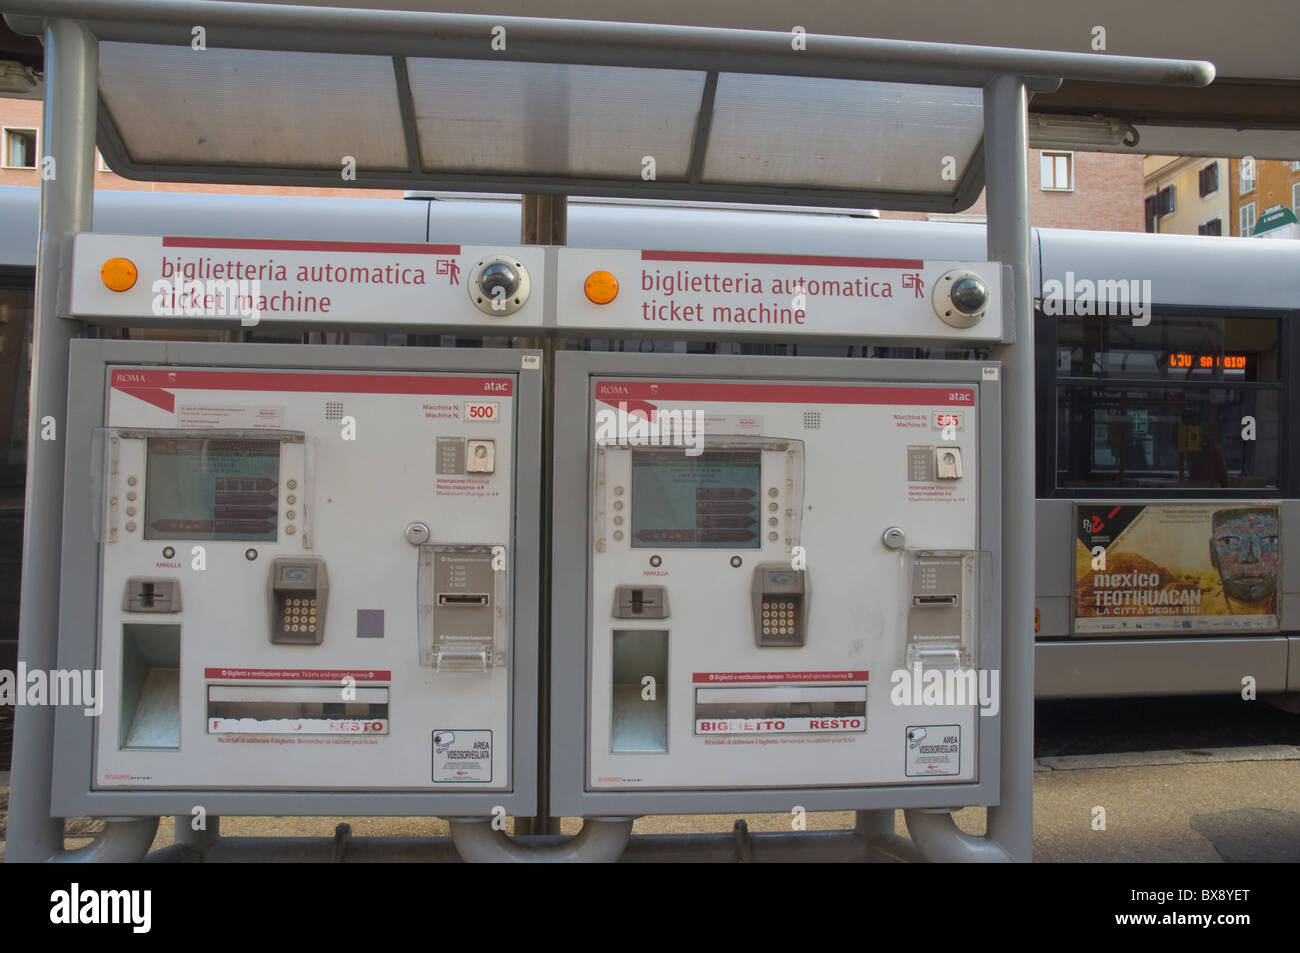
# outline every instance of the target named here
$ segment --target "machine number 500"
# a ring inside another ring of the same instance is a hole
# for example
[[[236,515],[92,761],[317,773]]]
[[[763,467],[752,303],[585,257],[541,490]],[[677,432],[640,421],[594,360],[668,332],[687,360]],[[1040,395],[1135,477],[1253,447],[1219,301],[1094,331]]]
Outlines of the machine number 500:
[[[494,422],[499,418],[498,402],[472,402],[466,401],[464,411],[464,417],[465,421]]]

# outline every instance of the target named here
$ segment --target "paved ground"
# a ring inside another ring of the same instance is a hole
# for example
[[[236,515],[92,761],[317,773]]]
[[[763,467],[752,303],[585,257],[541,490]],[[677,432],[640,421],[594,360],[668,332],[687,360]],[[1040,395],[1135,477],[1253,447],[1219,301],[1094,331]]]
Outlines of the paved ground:
[[[1035,853],[1038,861],[1173,861],[1192,862],[1300,860],[1300,717],[1257,703],[1224,697],[1041,702],[1036,706]],[[433,819],[351,818],[222,818],[223,835],[331,836],[337,823],[348,820],[355,836],[428,836],[448,834],[445,822]],[[635,833],[730,832],[738,814],[642,818],[636,824]],[[0,840],[4,835],[8,788],[6,710],[0,706]],[[750,831],[790,831],[789,814],[747,816]],[[808,815],[809,830],[849,828],[854,820],[850,813]],[[969,809],[956,814],[958,825],[971,833],[983,833],[985,817],[982,809]],[[82,819],[68,821],[69,834],[94,833],[99,822]],[[172,843],[172,822],[162,824],[154,849]],[[1104,829],[1094,829],[1095,808],[1104,808]],[[563,831],[576,834],[580,822],[565,820]],[[894,819],[897,833],[906,833],[901,812]],[[80,846],[89,840],[69,836],[67,846]]]
[[[1191,754],[1177,751],[1041,758],[1035,777],[1035,855],[1039,862],[1199,862],[1300,861],[1300,748],[1278,745]],[[347,819],[356,836],[400,835],[413,836],[446,835],[446,823],[431,819],[351,818],[223,818],[221,831],[226,835],[331,836],[337,823]],[[634,833],[729,832],[737,815],[642,818],[635,824]],[[749,828],[754,832],[790,830],[788,814],[749,815]],[[851,813],[808,815],[809,830],[851,827]],[[983,833],[984,811],[970,808],[956,815],[959,826],[971,833]],[[163,823],[154,849],[172,843],[171,822]],[[73,821],[69,828],[85,834],[98,828],[95,822]],[[1096,807],[1105,808],[1105,830],[1093,829]],[[69,848],[88,843],[86,838],[68,837]],[[578,821],[565,820],[565,833],[577,832]],[[906,833],[901,813],[896,814],[896,832]],[[7,797],[7,786],[0,788],[0,804]]]

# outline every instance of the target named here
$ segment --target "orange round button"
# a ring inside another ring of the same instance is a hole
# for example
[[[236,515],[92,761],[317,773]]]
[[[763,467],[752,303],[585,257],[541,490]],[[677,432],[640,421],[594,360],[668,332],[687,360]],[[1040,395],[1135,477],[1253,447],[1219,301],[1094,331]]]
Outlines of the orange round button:
[[[618,282],[614,275],[607,271],[595,271],[587,277],[584,287],[585,293],[589,300],[597,304],[606,304],[614,300],[618,292]]]
[[[101,278],[106,287],[116,292],[123,292],[133,287],[138,277],[138,272],[134,263],[127,259],[119,257],[114,257],[106,261],[101,268]]]

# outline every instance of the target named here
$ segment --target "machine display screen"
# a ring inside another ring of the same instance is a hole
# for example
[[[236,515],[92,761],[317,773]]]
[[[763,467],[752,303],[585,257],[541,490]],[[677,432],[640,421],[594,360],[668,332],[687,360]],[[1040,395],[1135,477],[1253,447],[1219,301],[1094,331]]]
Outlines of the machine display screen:
[[[277,538],[280,458],[279,440],[185,438],[149,438],[147,449],[144,539],[273,541]]]
[[[631,461],[631,547],[635,548],[760,549],[762,529],[761,450],[716,450],[689,457],[680,449],[633,450]]]

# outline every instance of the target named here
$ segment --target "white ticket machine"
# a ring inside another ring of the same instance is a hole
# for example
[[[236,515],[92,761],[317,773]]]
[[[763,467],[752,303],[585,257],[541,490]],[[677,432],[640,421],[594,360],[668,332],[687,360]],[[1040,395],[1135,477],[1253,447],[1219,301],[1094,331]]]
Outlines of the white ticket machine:
[[[60,666],[103,672],[100,712],[59,711],[55,811],[65,814],[189,814],[197,805],[214,814],[438,814],[451,815],[534,812],[541,370],[536,352],[75,341],[72,347]]]
[[[552,810],[573,816],[926,807],[997,803],[999,629],[997,613],[999,366],[995,363],[560,353],[557,361],[555,483],[572,491],[555,499],[553,570]]]

